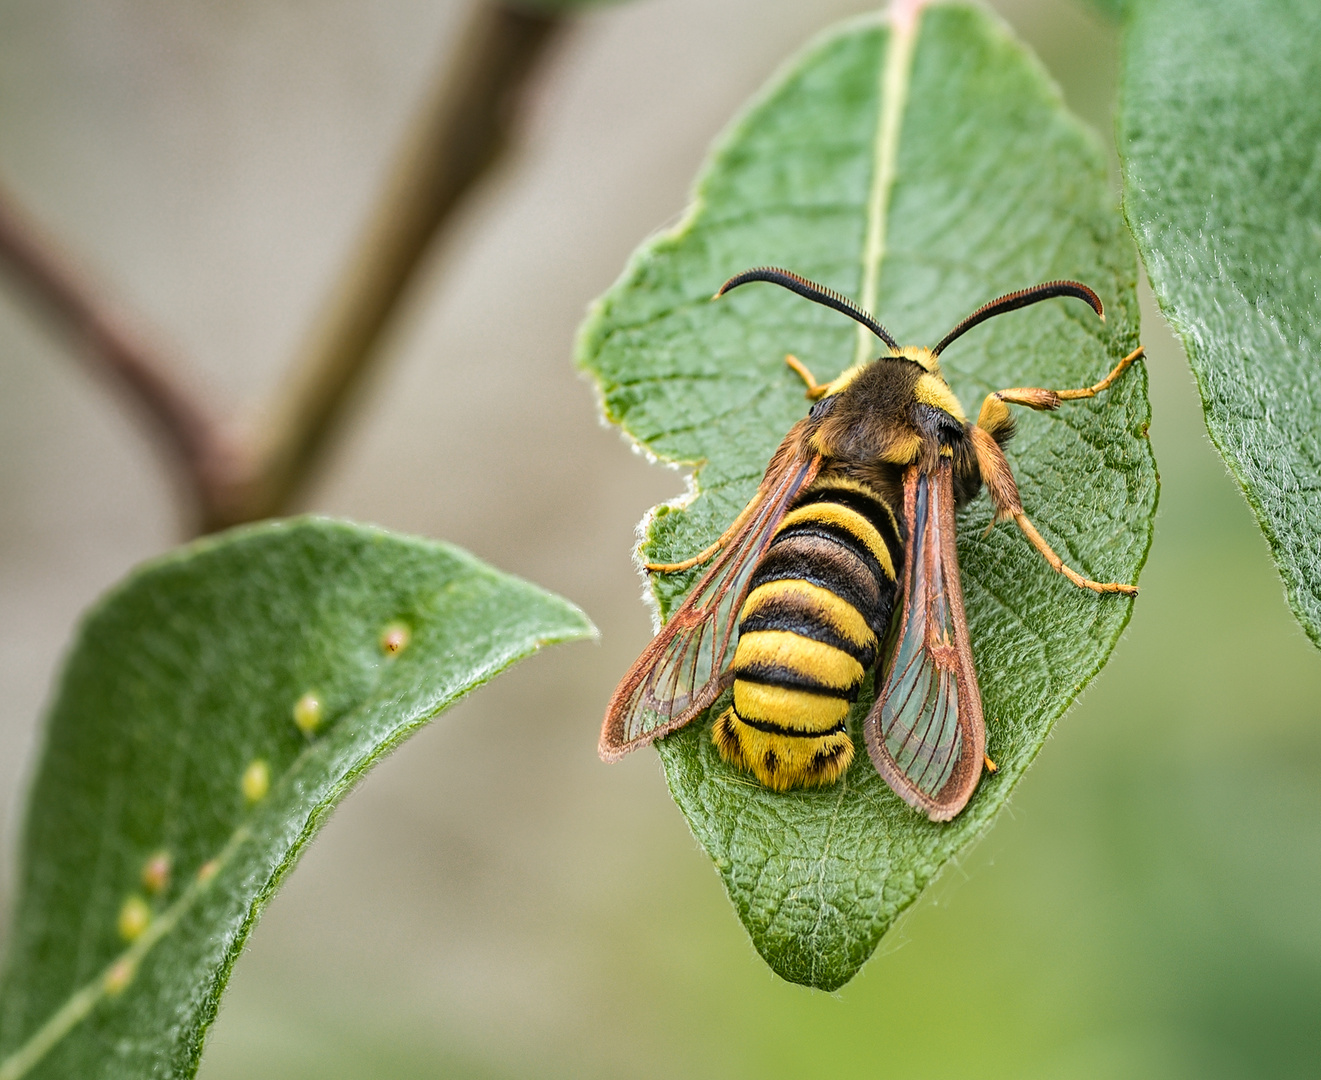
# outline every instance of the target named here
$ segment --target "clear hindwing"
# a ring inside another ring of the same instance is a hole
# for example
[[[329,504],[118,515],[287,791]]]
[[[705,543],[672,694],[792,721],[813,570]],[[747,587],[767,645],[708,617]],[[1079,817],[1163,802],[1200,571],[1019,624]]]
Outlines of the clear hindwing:
[[[872,762],[893,789],[911,805],[938,821],[950,820],[964,807],[977,785],[984,761],[985,735],[981,701],[970,649],[957,562],[952,467],[946,458],[932,474],[911,466],[904,480],[904,515],[908,540],[902,607],[892,657],[863,730]]]

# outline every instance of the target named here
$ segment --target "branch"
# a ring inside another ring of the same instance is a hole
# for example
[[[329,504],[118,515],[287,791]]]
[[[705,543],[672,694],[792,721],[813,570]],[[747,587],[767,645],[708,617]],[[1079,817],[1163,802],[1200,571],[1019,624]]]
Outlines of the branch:
[[[363,373],[379,355],[378,342],[425,253],[470,188],[494,164],[507,143],[530,74],[564,19],[554,12],[525,9],[497,0],[478,3],[454,47],[445,73],[426,100],[388,176],[382,195],[322,314],[271,407],[249,428],[250,438],[241,444],[185,377],[179,364],[157,350],[126,312],[110,304],[0,192],[0,258],[8,261],[24,287],[86,344],[87,360],[114,379],[136,401],[185,473],[195,496],[199,529],[206,532],[281,512],[303,481]]]
[[[0,187],[0,258],[8,263],[18,284],[81,344],[80,352],[86,361],[119,385],[169,448],[202,505],[229,487],[243,470],[240,464],[241,451],[221,420],[208,409],[204,394],[182,380],[178,363],[158,350],[128,311],[106,298],[80,269],[18,209],[10,194]]]
[[[497,3],[479,4],[451,53],[449,68],[429,97],[388,177],[380,202],[349,259],[326,308],[269,411],[256,427],[258,470],[229,506],[219,506],[208,526],[213,528],[279,513],[304,478],[355,386],[376,355],[379,338],[428,248],[466,192],[490,168],[506,145],[527,79],[562,20],[554,13],[523,10]]]

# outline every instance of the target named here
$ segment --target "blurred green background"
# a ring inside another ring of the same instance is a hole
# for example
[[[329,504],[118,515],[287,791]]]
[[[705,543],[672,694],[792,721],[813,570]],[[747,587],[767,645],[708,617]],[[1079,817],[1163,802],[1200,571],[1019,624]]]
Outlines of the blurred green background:
[[[637,0],[586,15],[540,74],[519,148],[471,201],[413,289],[382,366],[301,505],[450,540],[579,602],[602,629],[602,643],[543,653],[479,692],[377,769],[343,806],[261,920],[213,1029],[200,1076],[229,1077],[1300,1077],[1321,1075],[1321,660],[1294,623],[1251,513],[1208,442],[1183,354],[1148,302],[1144,315],[1162,496],[1155,544],[1132,623],[1108,667],[1064,720],[992,832],[917,904],[855,981],[833,996],[780,983],[757,958],[646,751],[610,768],[594,756],[600,713],[612,687],[651,633],[628,552],[642,511],[683,489],[679,475],[647,465],[598,422],[591,391],[568,361],[576,321],[645,235],[678,215],[706,145],[750,93],[814,30],[867,6],[842,0]],[[463,19],[462,4],[400,0],[367,4],[337,0],[10,0],[0,7],[0,177],[119,294],[144,311],[226,400],[251,403],[272,387],[342,258],[409,115]],[[180,538],[173,481],[131,415],[6,288],[0,288],[0,796],[8,896],[21,794],[50,680],[79,612],[131,566]],[[996,5],[1060,80],[1069,103],[1110,141],[1116,31],[1081,3],[1008,0]]]

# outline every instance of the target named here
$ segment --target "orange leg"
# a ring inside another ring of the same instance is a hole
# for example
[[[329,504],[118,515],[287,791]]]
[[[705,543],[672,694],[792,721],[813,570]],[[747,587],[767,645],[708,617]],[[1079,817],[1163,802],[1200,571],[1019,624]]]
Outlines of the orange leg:
[[[1144,356],[1144,347],[1139,345],[1135,350],[1123,358],[1108,375],[1099,382],[1090,387],[1080,389],[1057,391],[1060,400],[1073,400],[1093,397],[1098,393],[1107,389],[1138,359]]]
[[[814,376],[806,366],[796,357],[788,353],[785,358],[786,364],[790,367],[803,379],[807,386],[806,397],[811,400],[816,400],[823,396],[828,389],[829,384],[822,384],[817,382]]]
[[[1107,389],[1138,359],[1144,355],[1144,347],[1140,346],[1122,359],[1104,379],[1090,387],[1057,391],[1040,388],[1010,388],[1001,390],[988,395],[983,404],[978,424],[994,433],[996,427],[1008,422],[1009,415],[1006,406],[1010,404],[1025,406],[1039,411],[1056,409],[1062,401],[1090,398]]]
[[[1089,398],[1109,388],[1145,351],[1140,346],[1120,361],[1104,379],[1090,387],[1059,391],[1036,388],[1013,388],[995,392],[985,398],[973,435],[973,443],[981,473],[990,493],[996,513],[991,525],[1002,519],[1013,519],[1028,540],[1042,555],[1050,566],[1077,586],[1100,593],[1137,594],[1137,587],[1120,583],[1103,583],[1084,577],[1066,565],[1047,543],[1024,513],[1010,469],[996,438],[1012,425],[1008,404],[1022,405],[1037,410],[1054,410],[1062,401]]]
[[[1024,513],[1020,511],[1013,515],[1017,525],[1031,543],[1043,556],[1051,567],[1078,587],[1087,589],[1100,593],[1119,593],[1127,595],[1136,595],[1139,590],[1136,586],[1114,582],[1103,583],[1084,577],[1066,565],[1041,536]]]
[[[665,564],[645,563],[646,570],[653,572],[670,573],[686,570],[707,561],[716,555],[737,533],[749,516],[756,510],[763,498],[763,493],[759,490],[722,535],[711,545],[695,556],[681,562]]]
[[[738,531],[760,503],[763,494],[759,491],[724,533],[711,545],[695,556],[680,562],[663,564],[648,563],[644,566],[650,572],[670,573],[686,570],[705,562],[720,552]],[[785,356],[785,361],[807,384],[807,398],[815,400],[826,394],[829,384],[820,384],[807,367],[792,354]]]

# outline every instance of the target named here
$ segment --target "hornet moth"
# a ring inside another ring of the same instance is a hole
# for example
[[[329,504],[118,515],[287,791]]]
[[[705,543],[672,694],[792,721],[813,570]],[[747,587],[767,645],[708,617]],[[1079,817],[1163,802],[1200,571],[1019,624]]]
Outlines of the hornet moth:
[[[1027,518],[1003,446],[1014,432],[1010,404],[1044,411],[1106,390],[1144,352],[1140,345],[1094,386],[1069,390],[1011,387],[986,396],[976,423],[970,423],[939,370],[939,354],[963,333],[994,316],[1058,296],[1081,299],[1104,320],[1103,303],[1091,288],[1074,281],[1052,281],[994,299],[965,318],[934,347],[899,346],[881,324],[841,295],[779,268],[754,268],[729,279],[714,297],[751,282],[772,282],[857,320],[882,342],[889,352],[822,384],[792,355],[785,360],[803,379],[813,405],[778,447],[753,498],[714,545],[684,562],[646,565],[656,574],[686,570],[714,558],[715,562],[626,674],[609,702],[598,750],[608,762],[690,723],[732,684],[732,702],[713,723],[712,738],[722,757],[773,790],[834,783],[849,769],[855,749],[845,721],[867,673],[876,670],[876,699],[862,726],[866,745],[877,771],[900,797],[934,821],[948,821],[962,811],[992,761],[985,753],[985,727],[962,598],[955,535],[955,511],[987,487],[996,522],[1012,520],[1053,569],[1081,588],[1101,593],[1136,594],[1135,585],[1091,581],[1065,565]]]

